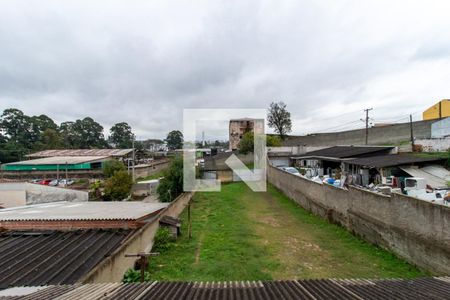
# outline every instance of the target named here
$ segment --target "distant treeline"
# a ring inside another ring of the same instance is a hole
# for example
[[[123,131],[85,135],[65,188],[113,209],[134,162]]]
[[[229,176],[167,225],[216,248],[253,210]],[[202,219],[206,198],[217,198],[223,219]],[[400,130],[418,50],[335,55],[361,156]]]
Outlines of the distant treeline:
[[[45,115],[33,116],[27,116],[20,110],[11,108],[3,111],[0,117],[0,163],[4,163],[23,159],[25,155],[37,151],[49,149],[75,149],[80,148],[84,149],[95,148],[131,148],[134,135],[131,126],[125,122],[121,122],[116,124],[110,128],[110,135],[107,140],[103,133],[104,127],[90,117],[64,122],[58,125],[49,117]],[[135,148],[145,148],[145,142],[135,142]]]

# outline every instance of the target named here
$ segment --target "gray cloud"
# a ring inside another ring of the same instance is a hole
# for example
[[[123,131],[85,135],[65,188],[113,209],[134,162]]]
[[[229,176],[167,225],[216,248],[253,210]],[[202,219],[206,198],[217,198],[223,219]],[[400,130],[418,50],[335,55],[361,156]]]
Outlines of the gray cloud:
[[[266,108],[271,101],[281,100],[287,103],[294,120],[294,133],[305,133],[334,128],[341,124],[354,122],[340,129],[362,126],[358,122],[364,107],[374,107],[374,121],[396,120],[414,112],[417,119],[421,111],[440,99],[450,96],[450,85],[446,82],[450,75],[449,20],[445,14],[449,10],[445,1],[429,4],[411,1],[379,1],[375,3],[354,0],[337,3],[333,1],[207,1],[192,6],[187,2],[167,1],[87,1],[65,3],[57,1],[0,1],[0,108],[17,107],[29,114],[47,114],[59,122],[86,116],[92,117],[107,127],[119,121],[129,122],[140,137],[163,137],[170,129],[181,129],[182,108]]]

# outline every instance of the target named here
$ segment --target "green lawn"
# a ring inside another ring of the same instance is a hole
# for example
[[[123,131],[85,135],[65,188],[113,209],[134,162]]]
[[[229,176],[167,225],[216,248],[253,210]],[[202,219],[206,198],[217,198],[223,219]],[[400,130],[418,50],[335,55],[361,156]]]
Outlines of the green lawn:
[[[434,158],[439,158],[448,159],[449,157],[449,153],[447,152],[420,152],[418,153],[414,153],[415,156],[427,158],[429,157]]]
[[[414,277],[428,275],[419,270],[388,252],[373,246],[353,236],[341,227],[330,224],[302,209],[270,185],[267,193],[254,193],[243,183],[223,184],[221,192],[197,193],[192,202],[192,227],[193,237],[190,241],[187,237],[187,211],[182,214],[183,224],[182,235],[172,248],[151,260],[149,267],[151,280],[186,280],[209,281],[281,279],[308,278],[355,278]]]

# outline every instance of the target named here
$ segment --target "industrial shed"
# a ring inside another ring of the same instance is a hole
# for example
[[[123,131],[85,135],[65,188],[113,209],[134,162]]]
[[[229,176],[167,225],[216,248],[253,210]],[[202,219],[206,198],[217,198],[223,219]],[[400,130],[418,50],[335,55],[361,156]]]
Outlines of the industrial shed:
[[[58,170],[62,172],[66,170],[92,170],[101,169],[104,162],[109,160],[112,158],[108,156],[56,156],[54,157],[49,157],[29,160],[9,163],[2,165],[2,169],[6,171],[56,171]]]
[[[27,155],[27,157],[34,158],[39,158],[61,156],[105,156],[117,158],[126,156],[133,152],[133,149],[55,149],[51,150],[46,150]]]

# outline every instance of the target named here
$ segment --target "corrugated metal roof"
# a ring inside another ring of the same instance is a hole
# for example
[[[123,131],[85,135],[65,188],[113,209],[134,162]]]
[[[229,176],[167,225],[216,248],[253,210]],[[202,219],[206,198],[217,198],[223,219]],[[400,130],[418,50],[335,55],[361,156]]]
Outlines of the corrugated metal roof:
[[[433,188],[446,188],[447,184],[445,180],[438,177],[432,175],[418,168],[410,166],[401,166],[400,169],[401,169],[407,173],[414,177],[422,178],[426,179],[426,183]]]
[[[432,165],[421,168],[421,170],[426,172],[432,175],[440,178],[446,180],[446,181],[450,179],[450,171],[449,171],[442,166],[438,165]]]
[[[134,149],[62,149],[64,150],[58,149],[52,150],[46,150],[27,155],[27,157],[42,157],[65,156],[110,156],[117,157],[124,156],[132,152]]]
[[[356,157],[364,155],[373,154],[384,152],[386,153],[395,148],[391,146],[336,146],[332,147],[308,152],[298,157],[307,156],[318,156],[334,158],[343,158]]]
[[[111,202],[59,202],[31,205],[4,209],[0,210],[0,221],[33,221],[44,220],[48,221],[65,220],[138,220],[152,214],[156,213],[168,206],[168,203],[149,203],[138,201],[113,201]]]
[[[132,231],[128,230],[79,230],[75,231],[51,231],[39,232],[31,231],[27,232],[13,231],[0,234],[0,290],[13,286],[33,286],[76,283],[79,279],[90,271],[106,257],[119,247]]]
[[[391,155],[385,155],[368,157],[346,160],[345,163],[363,166],[372,167],[387,167],[405,165],[419,163],[434,162],[441,161],[443,158],[427,157],[422,157],[416,156],[409,154],[393,154]]]
[[[150,282],[138,284],[92,284],[77,286],[72,289],[68,290],[70,286],[55,286],[24,296],[15,298],[28,300],[43,299],[87,299],[91,300],[104,299],[175,299],[179,300],[196,299],[269,299],[283,300],[306,299],[316,300],[323,299],[420,299],[450,299],[450,280],[447,276],[443,278],[425,278],[410,280],[391,279],[385,280],[335,280],[331,279],[319,280],[262,281],[220,282]],[[57,293],[60,288],[64,293]],[[48,297],[51,295],[57,295],[57,297]]]
[[[4,165],[53,165],[60,164],[58,165],[73,164],[78,164],[96,162],[103,161],[109,158],[109,156],[53,156],[55,157],[50,157],[35,159],[16,162],[8,163]],[[63,168],[63,166],[60,167]]]

